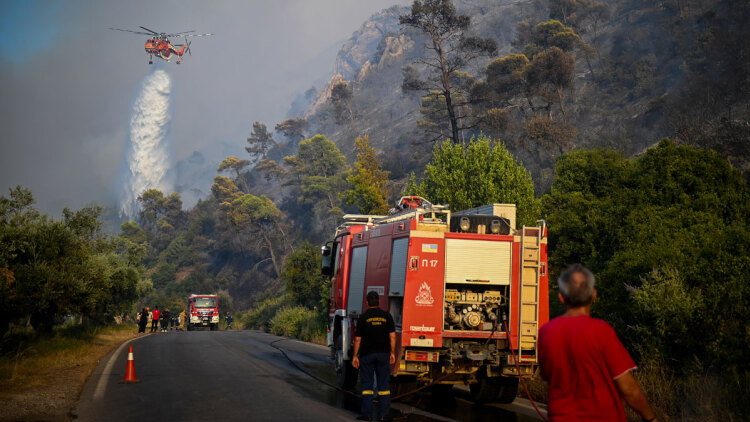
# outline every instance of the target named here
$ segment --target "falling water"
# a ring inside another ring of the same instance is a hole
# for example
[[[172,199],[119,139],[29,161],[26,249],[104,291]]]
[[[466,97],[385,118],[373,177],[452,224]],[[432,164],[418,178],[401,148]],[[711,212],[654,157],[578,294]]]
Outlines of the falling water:
[[[167,72],[157,68],[143,80],[139,94],[133,105],[130,118],[129,137],[129,143],[123,193],[121,199],[121,214],[133,219],[138,213],[137,197],[146,190],[154,188],[167,193],[173,189],[173,183],[170,179],[171,157],[168,136],[170,117],[171,78]]]

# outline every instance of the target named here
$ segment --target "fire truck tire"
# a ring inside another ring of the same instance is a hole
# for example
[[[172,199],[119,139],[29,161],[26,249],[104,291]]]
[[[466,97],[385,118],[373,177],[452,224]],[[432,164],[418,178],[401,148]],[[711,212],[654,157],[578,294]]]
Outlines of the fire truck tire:
[[[218,324],[210,324],[210,331],[216,331],[218,328]]]
[[[337,382],[339,387],[348,390],[353,390],[356,386],[358,375],[358,370],[352,366],[351,360],[345,360],[343,356],[343,350],[341,337],[338,337],[335,343],[335,354],[334,365],[337,377]]]
[[[501,388],[496,400],[499,403],[503,403],[505,404],[512,403],[515,399],[518,393],[519,383],[519,379],[516,377],[502,377],[498,380],[500,381]]]
[[[192,325],[191,323],[187,323],[186,326],[186,330],[188,331],[192,331]]]
[[[496,401],[503,387],[499,378],[488,378],[483,376],[478,378],[478,382],[470,385],[470,391],[472,400],[476,403],[482,404]]]

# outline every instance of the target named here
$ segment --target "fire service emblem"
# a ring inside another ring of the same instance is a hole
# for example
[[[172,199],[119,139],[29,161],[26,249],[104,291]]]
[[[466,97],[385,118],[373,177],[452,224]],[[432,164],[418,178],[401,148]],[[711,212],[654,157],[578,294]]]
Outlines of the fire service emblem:
[[[423,282],[420,287],[418,294],[415,299],[417,305],[423,305],[428,306],[434,304],[434,299],[431,293],[430,286],[425,282]]]

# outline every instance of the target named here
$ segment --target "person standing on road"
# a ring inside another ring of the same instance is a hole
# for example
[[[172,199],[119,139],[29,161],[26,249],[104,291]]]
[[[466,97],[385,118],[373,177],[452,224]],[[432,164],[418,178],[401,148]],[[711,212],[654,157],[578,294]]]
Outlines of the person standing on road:
[[[168,326],[170,318],[170,313],[169,308],[165,308],[164,313],[160,315],[161,325],[161,331],[163,332],[167,332],[168,330]]]
[[[153,311],[152,312],[152,318],[151,333],[155,333],[158,329],[160,316],[160,312],[157,305]]]
[[[226,315],[227,330],[231,330],[232,328],[233,317],[231,316],[229,312],[227,312]]]
[[[549,383],[548,398],[548,414],[550,422],[588,420],[627,421],[621,398],[647,422],[657,421],[656,416],[631,371],[636,369],[636,365],[618,338],[613,328],[604,321],[590,317],[591,303],[596,299],[595,280],[594,275],[586,267],[576,264],[567,268],[558,279],[559,299],[567,308],[566,313],[544,325],[539,332],[538,354],[541,377]]]
[[[372,421],[372,409],[374,398],[373,381],[377,379],[380,419],[387,420],[390,407],[390,392],[389,388],[390,376],[390,365],[395,364],[395,348],[396,344],[395,325],[392,317],[389,313],[379,309],[379,294],[373,290],[366,295],[368,308],[359,318],[355,338],[352,365],[360,370],[360,377],[362,393],[361,415],[356,419],[368,421]]]
[[[142,308],[142,310],[140,314],[139,315],[139,322],[138,320],[139,328],[138,333],[145,333],[146,328],[148,320],[148,313],[146,309],[147,308]]]

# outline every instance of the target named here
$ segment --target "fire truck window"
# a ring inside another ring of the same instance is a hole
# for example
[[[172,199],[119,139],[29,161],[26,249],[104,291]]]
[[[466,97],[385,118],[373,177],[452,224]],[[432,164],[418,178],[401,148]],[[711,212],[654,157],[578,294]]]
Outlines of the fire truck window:
[[[367,246],[357,247],[352,249],[352,260],[349,281],[349,288],[347,304],[347,311],[348,313],[352,312],[361,313],[364,294],[364,286],[367,252]]]
[[[408,244],[408,238],[401,238],[393,241],[391,260],[389,287],[389,296],[403,296],[406,271]]]
[[[208,297],[205,297],[201,298],[196,298],[194,302],[194,306],[197,308],[212,308],[216,307],[216,299],[214,298]]]
[[[332,260],[331,264],[332,268],[332,274],[331,279],[335,280],[338,273],[338,269],[340,261],[340,255],[341,251],[339,242],[335,242],[332,246]]]
[[[403,297],[390,297],[389,302],[389,310],[394,320],[396,332],[402,332],[402,323],[403,301]]]

